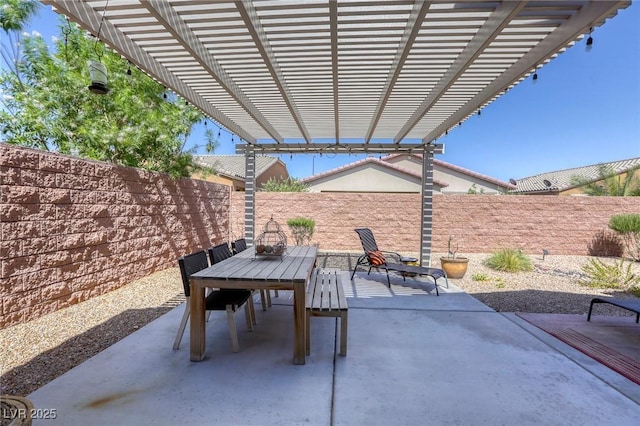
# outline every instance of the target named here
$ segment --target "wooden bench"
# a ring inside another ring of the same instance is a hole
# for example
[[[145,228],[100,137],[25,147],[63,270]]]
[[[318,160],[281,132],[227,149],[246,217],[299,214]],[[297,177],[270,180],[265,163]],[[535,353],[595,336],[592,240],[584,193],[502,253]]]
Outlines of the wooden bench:
[[[306,296],[306,354],[310,355],[310,318],[311,316],[340,318],[340,356],[346,356],[347,350],[347,326],[348,322],[347,317],[348,308],[341,280],[336,272],[324,272],[314,269],[311,276]]]
[[[640,319],[640,299],[629,299],[607,298],[601,298],[597,297],[593,298],[590,304],[587,321],[590,321],[592,311],[594,304],[599,303],[605,303],[613,305],[636,313],[636,323],[638,323]]]

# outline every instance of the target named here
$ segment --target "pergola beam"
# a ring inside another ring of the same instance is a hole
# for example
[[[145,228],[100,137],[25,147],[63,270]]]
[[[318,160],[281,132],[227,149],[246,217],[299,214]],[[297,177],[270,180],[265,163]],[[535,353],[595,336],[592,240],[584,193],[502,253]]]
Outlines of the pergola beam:
[[[235,2],[237,8],[264,62],[270,73],[272,78],[278,89],[291,114],[293,119],[307,143],[311,143],[311,137],[304,123],[304,121],[289,90],[272,50],[270,43],[262,26],[252,1],[244,0]]]
[[[368,143],[372,138],[378,123],[384,111],[393,90],[396,85],[396,82],[402,70],[407,57],[420,30],[423,21],[431,4],[431,1],[422,1],[418,0],[414,5],[413,9],[409,17],[406,28],[399,45],[388,76],[377,106],[373,114],[369,128],[364,140]]]
[[[396,143],[402,140],[420,121],[424,116],[437,102],[468,68],[473,64],[475,59],[481,54],[520,11],[526,6],[527,2],[520,2],[513,1],[509,2],[504,2],[494,11],[484,24],[467,45],[461,53],[422,103],[407,121],[393,139]]]
[[[229,94],[274,140],[282,142],[283,138],[258,109],[229,76],[224,69],[208,51],[207,47],[196,37],[186,23],[173,10],[171,4],[163,0],[148,0],[142,3],[166,30],[173,35],[175,39],[216,81],[219,85],[225,89]]]
[[[63,14],[78,24],[87,31],[94,35],[100,34],[100,40],[105,43],[133,63],[137,64],[141,70],[190,102],[210,117],[235,134],[239,136],[244,140],[251,143],[255,142],[255,138],[249,133],[228,118],[219,110],[211,104],[154,58],[146,52],[118,29],[108,20],[104,20],[96,11],[84,2],[76,1],[68,1],[54,2],[50,0],[43,0],[43,3],[54,5],[58,12]]]
[[[444,154],[444,144],[438,144],[404,143],[400,144],[368,143],[326,144],[313,143],[311,144],[287,144],[268,143],[264,144],[241,144],[236,146],[236,154],[245,154],[247,146],[251,146],[257,154],[314,154],[318,153],[331,154],[379,154],[402,153],[409,153],[420,154],[425,149],[432,149],[435,154]]]

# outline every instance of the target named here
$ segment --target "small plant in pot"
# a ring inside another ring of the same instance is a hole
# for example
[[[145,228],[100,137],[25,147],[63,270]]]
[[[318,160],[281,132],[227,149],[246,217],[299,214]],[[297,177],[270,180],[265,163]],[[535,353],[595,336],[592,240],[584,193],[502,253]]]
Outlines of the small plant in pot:
[[[301,246],[299,245],[309,244],[314,232],[315,228],[315,222],[313,219],[304,217],[296,217],[287,220],[287,224],[291,230],[296,242],[296,245]]]
[[[459,248],[459,244],[456,244],[453,248],[453,236],[450,236],[448,242],[448,255],[440,258],[441,266],[446,273],[448,278],[457,279],[463,278],[466,273],[468,265],[469,258],[457,256],[457,253]]]

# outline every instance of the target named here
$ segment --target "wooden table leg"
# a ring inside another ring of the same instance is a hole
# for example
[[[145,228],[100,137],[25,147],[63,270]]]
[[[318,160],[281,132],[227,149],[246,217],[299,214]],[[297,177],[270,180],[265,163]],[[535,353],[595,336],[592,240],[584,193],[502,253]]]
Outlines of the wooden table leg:
[[[304,365],[305,363],[306,344],[305,335],[306,331],[305,312],[305,283],[296,283],[294,287],[294,364],[299,365]]]
[[[191,283],[191,287],[190,338],[190,357],[191,361],[200,361],[204,358],[205,348],[205,292],[204,288]]]

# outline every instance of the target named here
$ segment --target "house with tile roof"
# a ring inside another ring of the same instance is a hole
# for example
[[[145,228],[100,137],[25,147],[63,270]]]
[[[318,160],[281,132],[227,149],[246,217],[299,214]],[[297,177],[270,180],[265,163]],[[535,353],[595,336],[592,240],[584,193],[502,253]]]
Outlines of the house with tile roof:
[[[421,193],[422,167],[422,156],[413,154],[393,154],[381,158],[369,157],[301,180],[308,185],[310,192],[372,192]],[[515,188],[512,184],[453,165],[434,158],[433,189],[434,193],[453,194],[463,194],[474,193],[495,194],[504,193]]]
[[[509,193],[518,194],[557,195],[583,195],[582,186],[585,185],[576,183],[576,178],[581,182],[592,183],[600,181],[602,176],[602,170],[607,174],[615,174],[624,179],[628,171],[636,167],[640,167],[640,157],[636,158],[596,164],[587,166],[549,172],[536,175],[515,180],[515,188]],[[640,180],[640,170],[635,170],[635,174]]]
[[[234,191],[244,191],[246,171],[244,155],[193,155],[196,163],[213,168],[216,173],[205,175],[199,177],[205,180],[231,186]],[[289,178],[289,174],[286,165],[279,158],[265,155],[255,155],[256,166],[256,187],[259,188],[271,178],[280,180]]]

